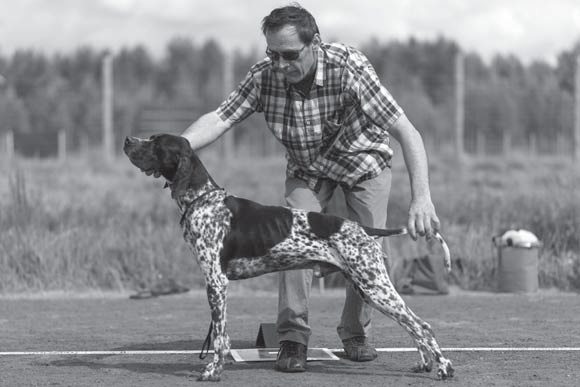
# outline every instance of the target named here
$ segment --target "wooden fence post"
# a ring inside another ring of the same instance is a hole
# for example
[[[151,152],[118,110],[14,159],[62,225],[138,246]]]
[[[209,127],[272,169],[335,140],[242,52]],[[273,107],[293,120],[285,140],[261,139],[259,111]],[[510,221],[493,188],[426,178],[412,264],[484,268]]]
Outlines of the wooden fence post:
[[[102,142],[104,158],[108,160],[112,159],[114,154],[113,135],[113,89],[112,82],[113,84],[112,56],[109,52],[103,57],[102,64],[102,128],[103,134]]]
[[[464,63],[463,53],[459,50],[456,55],[455,60],[455,150],[457,158],[461,162],[464,157],[464,124],[465,120],[464,115],[465,86]]]
[[[575,161],[580,161],[580,54],[576,57],[575,80],[575,102],[574,107],[575,111],[574,118],[574,124],[573,147],[573,157]]]
[[[62,162],[66,160],[67,155],[67,151],[66,146],[67,146],[66,135],[66,130],[62,129],[58,131],[58,160]]]
[[[223,87],[224,99],[233,91],[234,85],[234,73],[233,58],[231,53],[227,52],[224,54],[223,73]],[[222,136],[222,145],[223,153],[222,155],[226,162],[232,159],[234,155],[235,149],[233,131],[229,131]]]
[[[11,130],[6,133],[5,138],[6,153],[8,160],[12,160],[14,157],[15,150],[14,149],[14,137],[13,130],[12,132]]]

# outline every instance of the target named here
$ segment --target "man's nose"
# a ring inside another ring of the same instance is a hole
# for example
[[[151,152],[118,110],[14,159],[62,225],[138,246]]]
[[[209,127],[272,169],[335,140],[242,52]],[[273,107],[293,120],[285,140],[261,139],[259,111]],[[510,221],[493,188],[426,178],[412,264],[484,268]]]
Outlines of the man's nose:
[[[278,67],[281,69],[287,68],[289,66],[290,62],[286,60],[281,57],[280,57],[278,61]]]

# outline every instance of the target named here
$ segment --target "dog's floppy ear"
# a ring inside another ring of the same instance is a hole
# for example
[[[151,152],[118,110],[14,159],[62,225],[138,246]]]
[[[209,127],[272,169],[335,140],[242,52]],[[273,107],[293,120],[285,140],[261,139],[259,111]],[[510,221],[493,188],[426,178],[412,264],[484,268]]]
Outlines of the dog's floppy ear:
[[[183,195],[192,184],[192,167],[193,169],[192,161],[190,157],[184,155],[180,155],[178,161],[178,165],[176,171],[172,180],[171,188],[172,192],[172,198],[175,199]]]
[[[187,155],[180,155],[178,159],[178,165],[175,173],[173,177],[171,186],[172,192],[172,198],[175,199],[184,194],[189,189],[199,189],[210,179],[209,175],[199,158],[190,150]]]

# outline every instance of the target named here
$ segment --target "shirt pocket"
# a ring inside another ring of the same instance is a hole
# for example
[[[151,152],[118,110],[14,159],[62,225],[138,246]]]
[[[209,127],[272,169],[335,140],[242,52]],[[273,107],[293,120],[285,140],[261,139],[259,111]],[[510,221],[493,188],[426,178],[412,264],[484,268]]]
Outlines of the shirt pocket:
[[[321,146],[320,153],[324,155],[328,152],[330,148],[335,145],[343,127],[342,123],[335,119],[330,119],[325,121],[322,130],[322,142]]]
[[[332,118],[325,121],[323,131],[323,140],[321,150],[321,156],[326,157],[331,153],[348,150],[345,147],[345,143],[348,144],[350,142],[353,131],[357,132],[357,128],[360,124],[358,117],[363,112],[357,112],[356,106],[352,105],[347,105],[338,111]]]

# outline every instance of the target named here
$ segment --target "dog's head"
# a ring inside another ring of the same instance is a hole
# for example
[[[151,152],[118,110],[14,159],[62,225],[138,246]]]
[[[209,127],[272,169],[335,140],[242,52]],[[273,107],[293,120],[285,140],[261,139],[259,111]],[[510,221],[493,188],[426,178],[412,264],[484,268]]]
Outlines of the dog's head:
[[[190,188],[200,188],[208,179],[207,172],[191,148],[188,140],[183,137],[169,134],[156,134],[147,139],[142,139],[134,137],[127,137],[124,144],[124,151],[132,163],[148,175],[152,174],[156,177],[162,176],[167,180],[172,192],[172,197],[177,198]]]

